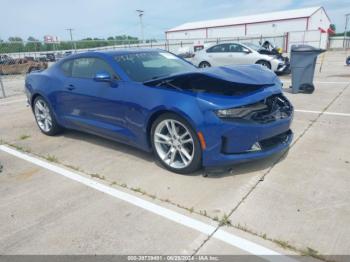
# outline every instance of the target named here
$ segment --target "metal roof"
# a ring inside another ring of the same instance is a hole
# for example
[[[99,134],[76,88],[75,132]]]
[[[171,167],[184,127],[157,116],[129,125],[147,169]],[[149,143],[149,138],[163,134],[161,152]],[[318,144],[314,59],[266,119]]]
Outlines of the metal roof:
[[[168,30],[167,32],[189,30],[194,29],[216,27],[243,24],[248,24],[261,22],[292,19],[298,18],[309,17],[321,8],[321,6],[316,7],[312,7],[299,9],[288,10],[268,13],[264,13],[253,15],[235,17],[219,19],[199,21],[186,23]]]

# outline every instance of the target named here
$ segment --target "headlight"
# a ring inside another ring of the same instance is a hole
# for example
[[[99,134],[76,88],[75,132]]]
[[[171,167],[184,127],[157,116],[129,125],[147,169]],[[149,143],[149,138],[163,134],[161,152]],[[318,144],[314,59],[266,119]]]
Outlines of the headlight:
[[[255,112],[268,109],[267,108],[267,106],[263,103],[255,103],[257,104],[253,104],[245,106],[235,108],[225,109],[216,110],[215,112],[218,117],[221,118],[243,118]]]
[[[239,118],[243,117],[248,113],[246,108],[233,108],[229,109],[225,109],[219,110],[216,111],[216,115],[221,118]]]

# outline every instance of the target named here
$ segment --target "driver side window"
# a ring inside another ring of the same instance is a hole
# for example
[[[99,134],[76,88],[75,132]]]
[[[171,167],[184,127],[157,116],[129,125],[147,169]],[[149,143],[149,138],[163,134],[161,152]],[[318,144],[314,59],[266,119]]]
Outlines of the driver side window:
[[[227,44],[220,44],[215,46],[214,46],[208,49],[207,52],[210,53],[218,53],[229,52],[229,48],[228,50],[229,45]]]
[[[244,52],[243,46],[242,46],[238,44],[229,44],[229,52]]]
[[[93,72],[93,77],[94,75],[95,77],[96,73],[103,72],[107,72],[112,77],[110,78],[119,79],[114,71],[104,60],[95,58],[93,63],[91,71]]]
[[[119,79],[117,75],[111,67],[103,60],[99,58],[78,58],[66,62],[62,65],[62,69],[64,73],[66,76],[70,76],[76,78],[89,78],[93,79],[95,77],[96,73],[102,72],[106,72],[110,74],[112,78],[117,79]]]
[[[93,69],[92,64],[93,66],[94,59],[92,58],[79,58],[74,60],[73,59],[72,70],[72,77],[77,78],[93,78],[94,76],[92,69]]]

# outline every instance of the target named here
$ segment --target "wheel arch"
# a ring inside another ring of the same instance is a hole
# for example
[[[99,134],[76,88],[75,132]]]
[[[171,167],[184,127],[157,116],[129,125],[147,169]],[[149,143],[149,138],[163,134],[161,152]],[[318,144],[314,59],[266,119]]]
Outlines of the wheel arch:
[[[167,113],[171,113],[176,115],[182,118],[187,121],[195,132],[197,132],[197,129],[195,123],[188,114],[180,110],[166,108],[162,108],[162,109],[157,110],[151,114],[147,121],[146,130],[147,141],[147,145],[148,145],[150,149],[152,147],[151,138],[151,130],[154,122],[162,115]]]
[[[211,66],[212,66],[211,63],[206,60],[201,60],[198,65],[199,68],[202,63],[206,63],[210,65]]]
[[[35,92],[31,97],[30,101],[30,105],[33,111],[34,102],[37,97],[41,97],[45,100],[47,101],[48,105],[52,111],[52,112],[54,115],[56,119],[57,120],[61,119],[57,116],[56,111],[54,107],[54,105],[53,107],[49,98],[40,92]]]
[[[40,92],[36,92],[32,94],[30,101],[30,105],[33,109],[34,102],[36,98],[40,96],[41,97],[42,97],[46,100],[48,100],[47,97]]]

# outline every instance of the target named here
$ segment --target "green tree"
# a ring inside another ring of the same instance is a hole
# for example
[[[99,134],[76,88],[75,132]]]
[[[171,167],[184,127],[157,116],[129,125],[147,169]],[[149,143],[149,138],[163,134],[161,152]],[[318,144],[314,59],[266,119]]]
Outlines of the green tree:
[[[9,36],[8,41],[13,42],[23,42],[22,38],[21,37],[13,36],[15,37],[10,37]]]
[[[334,24],[330,24],[330,29],[332,29],[335,33],[336,31],[336,25]]]
[[[25,45],[25,51],[28,52],[34,52],[41,51],[42,47],[42,45],[39,40],[33,37],[34,36],[29,36],[27,39],[27,43]]]
[[[22,38],[16,36],[12,36],[8,38],[9,43],[6,43],[5,46],[2,46],[2,52],[6,53],[15,52],[23,52],[24,50],[24,46]]]

